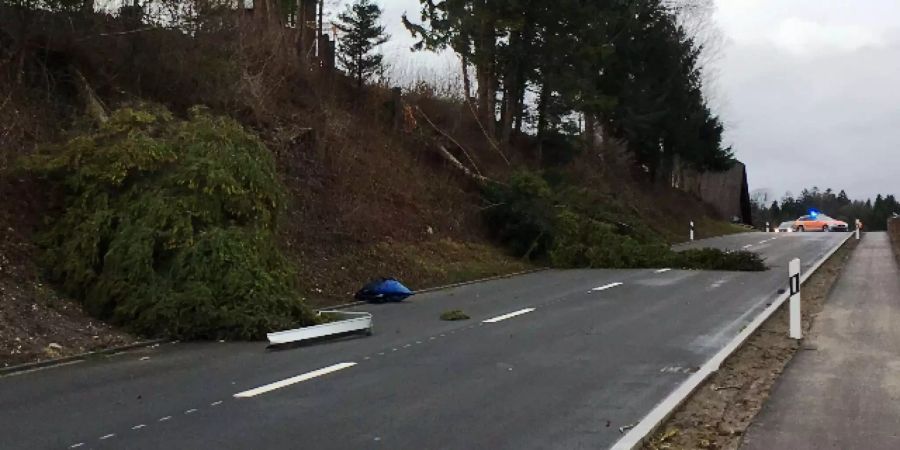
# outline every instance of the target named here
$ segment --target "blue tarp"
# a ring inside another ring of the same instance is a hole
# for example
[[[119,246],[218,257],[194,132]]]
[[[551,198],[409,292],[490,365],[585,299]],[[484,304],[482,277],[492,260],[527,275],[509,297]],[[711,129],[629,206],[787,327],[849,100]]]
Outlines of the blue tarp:
[[[390,278],[379,278],[368,283],[356,293],[355,298],[362,301],[366,301],[376,303],[402,301],[414,294],[413,292],[396,279]]]

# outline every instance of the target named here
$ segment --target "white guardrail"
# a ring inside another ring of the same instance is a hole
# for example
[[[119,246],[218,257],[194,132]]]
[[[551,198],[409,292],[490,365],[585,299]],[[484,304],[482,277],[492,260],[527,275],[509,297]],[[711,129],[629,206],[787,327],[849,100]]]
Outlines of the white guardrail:
[[[644,442],[708,377],[717,371],[726,358],[733,353],[790,297],[791,293],[787,291],[781,294],[735,337],[693,374],[650,411],[638,424],[612,446],[610,450],[634,450],[639,448]],[[847,237],[842,240],[811,267],[800,276],[800,285],[804,282],[852,237],[854,233],[847,233]]]
[[[267,337],[271,345],[285,344],[327,336],[355,332],[366,332],[366,334],[371,335],[373,326],[373,317],[371,313],[363,312],[333,311],[319,311],[318,315],[320,316],[324,314],[337,317],[337,320],[323,324],[276,332],[268,333]]]

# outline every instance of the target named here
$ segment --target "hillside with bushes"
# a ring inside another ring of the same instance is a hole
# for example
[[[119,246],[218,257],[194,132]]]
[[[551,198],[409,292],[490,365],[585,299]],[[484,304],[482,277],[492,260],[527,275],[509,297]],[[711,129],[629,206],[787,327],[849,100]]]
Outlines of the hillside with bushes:
[[[703,99],[698,46],[684,30],[670,2],[504,2],[504,8],[489,8],[479,1],[422,2],[421,16],[404,19],[422,51],[450,49],[463,61],[463,91],[450,94],[424,82],[398,93],[378,78],[378,9],[363,1],[343,12],[335,46],[306,21],[319,2],[303,0],[293,7],[257,0],[252,8],[234,8],[231,3],[161,0],[107,11],[89,1],[4,0],[0,5],[0,178],[0,362],[7,364],[153,337],[255,339],[272,329],[313,322],[312,307],[346,302],[363,283],[376,276],[396,276],[415,289],[540,267],[668,267],[761,270],[764,264],[753,254],[708,251],[674,253],[668,244],[685,240],[689,221],[696,222],[699,237],[738,231],[696,198],[671,186],[670,177],[683,166],[699,171],[726,170],[734,159],[722,142],[722,125]]]

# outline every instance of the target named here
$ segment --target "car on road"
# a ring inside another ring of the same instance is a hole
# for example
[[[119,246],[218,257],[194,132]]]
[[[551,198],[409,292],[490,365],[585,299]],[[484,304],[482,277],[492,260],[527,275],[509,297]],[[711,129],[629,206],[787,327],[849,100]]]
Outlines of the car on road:
[[[809,214],[801,217],[794,222],[794,226],[797,232],[818,231],[826,232],[831,231],[841,231],[845,232],[849,230],[848,224],[846,222],[835,219],[823,214]]]
[[[775,230],[776,233],[780,233],[793,232],[795,231],[795,221],[785,221],[780,224]]]

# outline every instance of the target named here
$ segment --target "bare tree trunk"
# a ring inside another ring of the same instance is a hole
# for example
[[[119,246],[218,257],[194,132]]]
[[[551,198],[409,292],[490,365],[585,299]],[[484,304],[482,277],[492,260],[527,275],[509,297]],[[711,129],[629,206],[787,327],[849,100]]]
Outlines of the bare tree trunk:
[[[585,143],[588,149],[589,150],[593,150],[596,146],[596,117],[590,113],[584,112],[585,126]]]
[[[504,78],[504,91],[501,114],[500,145],[503,149],[508,148],[511,138],[516,105],[518,100],[519,80],[520,69],[522,64],[520,61],[514,61],[507,69]],[[515,52],[521,47],[522,41],[522,32],[512,33],[510,40],[510,46]]]
[[[503,100],[503,109],[501,115],[501,140],[500,145],[503,150],[508,148],[510,144],[512,134],[513,122],[515,114],[515,110],[514,110],[516,101],[514,92],[515,88],[507,89],[505,88]]]
[[[479,114],[482,126],[491,139],[496,135],[495,131],[496,113],[496,91],[497,83],[495,70],[496,30],[496,24],[494,20],[487,0],[483,0],[478,3],[479,13],[483,17],[475,49],[478,86],[478,96]]]
[[[471,81],[469,77],[469,62],[467,56],[462,56],[461,59],[462,79],[463,83],[465,100],[471,99]]]
[[[549,98],[552,93],[549,80],[545,77],[541,90],[538,108],[538,128],[537,133],[539,142],[537,155],[539,163],[543,161],[543,139],[545,136],[547,125],[547,111],[549,102]]]
[[[545,79],[541,88],[541,90],[538,107],[538,136],[543,137],[545,133],[547,125],[547,110],[549,103],[549,98],[552,93],[549,81]]]
[[[478,111],[478,118],[487,135],[493,137],[492,128],[489,122],[493,122],[493,102],[491,98],[492,93],[490,88],[492,75],[487,68],[483,66],[476,68],[477,75],[476,76],[478,85],[477,89]]]
[[[521,133],[522,131],[525,113],[524,96],[526,87],[525,83],[522,83],[520,89],[517,93],[515,101],[515,109],[516,113],[515,122],[515,129],[516,133]]]

